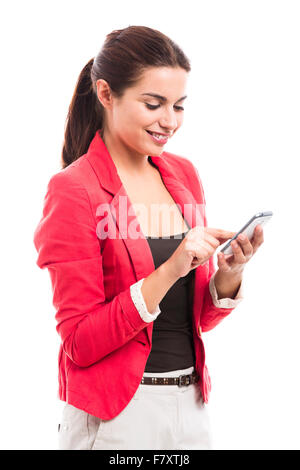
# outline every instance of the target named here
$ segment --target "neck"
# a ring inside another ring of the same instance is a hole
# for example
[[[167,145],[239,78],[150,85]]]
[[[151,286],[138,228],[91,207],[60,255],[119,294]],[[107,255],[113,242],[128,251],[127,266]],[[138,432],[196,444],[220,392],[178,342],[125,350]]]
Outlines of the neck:
[[[117,169],[121,172],[129,172],[132,176],[134,175],[139,176],[143,174],[149,173],[149,171],[152,167],[148,159],[148,156],[140,154],[129,148],[124,145],[122,141],[113,137],[109,131],[110,130],[105,130],[105,132],[101,131],[101,137]]]

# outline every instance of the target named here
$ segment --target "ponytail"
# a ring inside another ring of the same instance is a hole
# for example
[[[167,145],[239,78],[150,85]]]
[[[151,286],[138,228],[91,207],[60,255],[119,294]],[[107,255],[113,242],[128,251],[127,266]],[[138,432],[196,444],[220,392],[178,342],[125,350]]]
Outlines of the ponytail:
[[[79,76],[71,102],[69,108],[66,123],[61,160],[62,168],[66,167],[82,155],[87,152],[90,143],[96,131],[102,127],[103,112],[103,108],[94,91],[91,76],[91,70],[94,60],[92,58],[84,67]]]

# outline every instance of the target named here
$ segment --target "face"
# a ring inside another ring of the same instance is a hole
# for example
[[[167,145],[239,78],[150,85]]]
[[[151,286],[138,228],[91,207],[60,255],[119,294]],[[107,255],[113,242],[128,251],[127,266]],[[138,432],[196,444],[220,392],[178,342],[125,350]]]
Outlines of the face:
[[[133,87],[126,89],[124,94],[121,98],[109,97],[103,93],[108,83],[103,80],[97,80],[98,97],[105,108],[105,118],[104,139],[107,132],[131,153],[138,155],[160,155],[168,141],[181,126],[183,122],[184,106],[188,74],[184,69],[167,67],[151,67],[146,70],[137,84]]]

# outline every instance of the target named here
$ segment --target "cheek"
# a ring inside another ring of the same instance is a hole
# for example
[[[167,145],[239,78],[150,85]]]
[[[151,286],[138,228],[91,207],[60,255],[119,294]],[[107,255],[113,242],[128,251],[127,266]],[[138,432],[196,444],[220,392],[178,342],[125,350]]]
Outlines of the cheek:
[[[131,128],[132,129],[135,127],[140,127],[145,128],[149,126],[155,119],[153,115],[148,111],[142,107],[134,107],[126,112],[126,114],[125,118],[127,126]]]
[[[144,107],[138,109],[136,114],[135,119],[140,122],[143,127],[147,127],[148,126],[154,122],[158,120],[158,114],[153,111],[148,110]]]
[[[180,113],[177,119],[177,124],[179,128],[182,124],[184,119],[184,114],[182,113]]]

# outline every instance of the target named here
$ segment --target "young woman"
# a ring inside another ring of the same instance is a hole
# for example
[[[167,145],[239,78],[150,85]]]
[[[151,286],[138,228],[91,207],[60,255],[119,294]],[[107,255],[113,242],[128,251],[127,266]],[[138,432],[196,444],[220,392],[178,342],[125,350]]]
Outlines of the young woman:
[[[239,238],[232,246],[232,256],[218,255],[218,271],[214,267],[213,256],[218,246],[233,236],[234,232],[207,227],[204,193],[198,171],[187,158],[164,151],[165,146],[182,125],[187,81],[190,65],[182,50],[170,39],[157,30],[140,26],[129,27],[109,33],[99,54],[84,67],[79,77],[69,110],[62,154],[62,169],[50,178],[44,202],[43,214],[33,236],[38,255],[37,265],[41,268],[47,267],[51,277],[58,332],[61,338],[59,357],[59,398],[66,402],[59,428],[59,449],[207,449],[211,447],[209,424],[206,406],[210,390],[210,380],[206,365],[202,333],[213,328],[236,307],[242,298],[241,289],[243,268],[264,240],[262,230],[259,225],[252,240]]]

